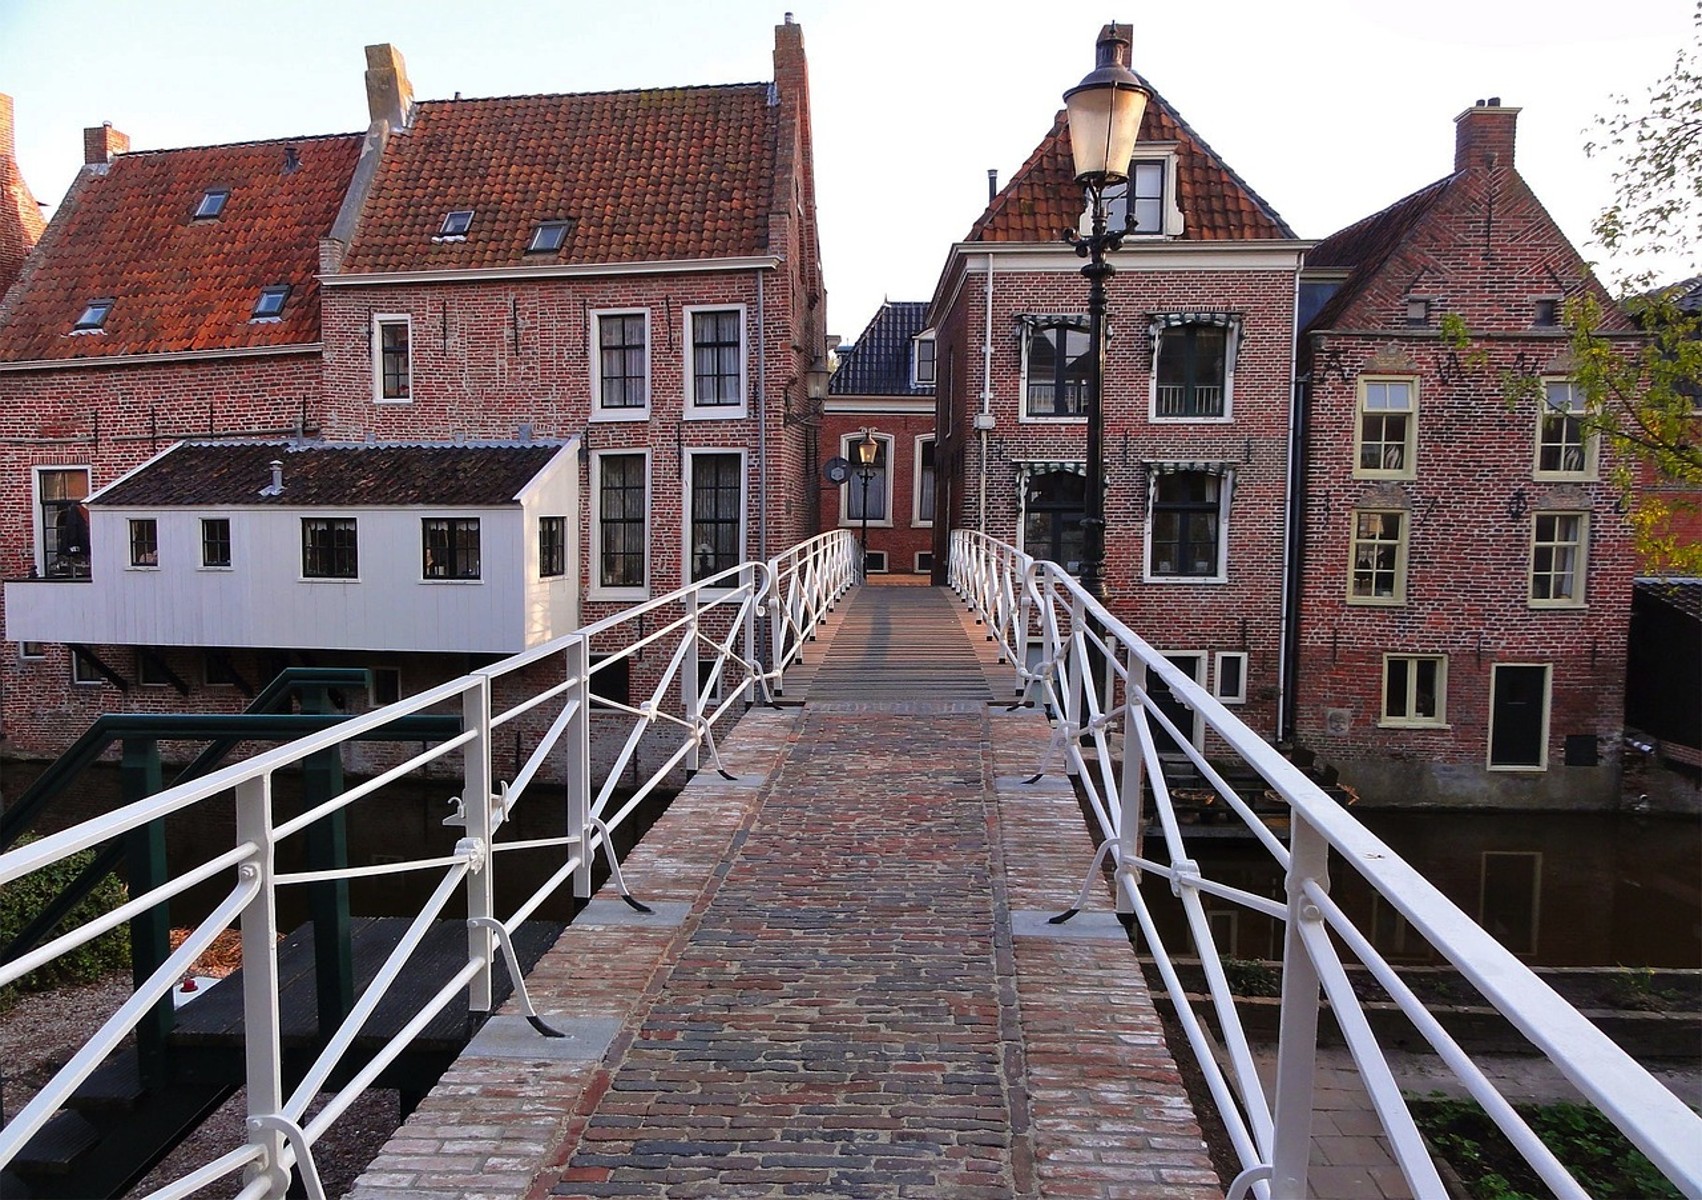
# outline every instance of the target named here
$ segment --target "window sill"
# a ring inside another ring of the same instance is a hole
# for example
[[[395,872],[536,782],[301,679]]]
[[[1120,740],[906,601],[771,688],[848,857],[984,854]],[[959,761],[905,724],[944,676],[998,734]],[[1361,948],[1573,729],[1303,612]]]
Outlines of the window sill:
[[[158,564],[130,564],[124,569],[129,572],[142,573],[157,573],[161,570]]]
[[[592,423],[630,423],[647,422],[650,418],[650,409],[646,407],[629,409],[597,409],[590,414],[589,419]]]
[[[1160,425],[1227,425],[1234,424],[1233,413],[1219,416],[1159,416],[1149,411],[1148,423]]]
[[[1528,601],[1527,606],[1530,611],[1537,612],[1580,612],[1587,611],[1590,605],[1585,601],[1570,601],[1558,602]]]
[[[1168,586],[1196,584],[1203,585],[1221,585],[1228,582],[1227,575],[1155,575],[1150,573],[1142,577],[1145,583]]]
[[[378,397],[374,396],[373,404],[387,406],[402,406],[411,405],[413,401],[411,397]]]
[[[1399,472],[1381,471],[1375,471],[1356,469],[1351,474],[1352,479],[1382,482],[1416,481],[1416,470]]]
[[[423,586],[438,586],[442,585],[455,586],[481,586],[484,582],[482,578],[422,578],[416,582]]]
[[[1527,764],[1511,765],[1487,764],[1486,770],[1494,772],[1503,772],[1537,774],[1546,773],[1548,769],[1547,763],[1537,765]]]
[[[683,412],[682,420],[728,420],[743,419],[749,416],[747,405],[727,406],[694,406],[688,405]]]
[[[197,568],[197,572],[216,574],[233,574],[235,569],[230,565],[203,565]]]
[[[853,530],[859,530],[864,527],[864,522],[860,519],[841,518],[838,528]],[[867,522],[867,528],[872,530],[881,529],[893,529],[893,523],[889,520],[878,520],[872,519]]]
[[[1019,414],[1019,423],[1043,425],[1085,425],[1087,420],[1085,415],[1078,416],[1070,415],[1031,415],[1025,412]]]
[[[1574,472],[1550,472],[1532,471],[1531,478],[1534,482],[1547,483],[1594,483],[1599,482],[1598,473],[1594,471]]]
[[[1349,606],[1360,607],[1385,608],[1394,608],[1405,607],[1407,602],[1404,596],[1396,598],[1374,598],[1349,596],[1345,601]]]
[[[1422,730],[1449,731],[1453,729],[1453,724],[1446,722],[1420,721],[1393,719],[1380,719],[1377,723],[1377,728],[1397,730]]]
[[[621,602],[644,601],[650,598],[649,588],[645,587],[632,587],[616,588],[594,587],[587,590],[585,599],[594,602]]]
[[[361,582],[359,577],[313,577],[303,576],[298,578],[298,582],[313,585],[344,585],[357,584]]]

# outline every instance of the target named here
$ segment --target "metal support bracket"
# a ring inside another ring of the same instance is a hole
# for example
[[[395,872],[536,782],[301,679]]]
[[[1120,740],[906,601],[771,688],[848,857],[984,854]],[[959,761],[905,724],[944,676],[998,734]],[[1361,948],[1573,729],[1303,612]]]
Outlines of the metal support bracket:
[[[1116,845],[1111,841],[1105,841],[1097,848],[1085,876],[1075,905],[1068,909],[1048,919],[1048,924],[1059,925],[1064,924],[1076,915],[1089,901],[1094,880],[1101,870],[1106,856]]]
[[[247,1122],[248,1128],[254,1132],[280,1132],[289,1143],[295,1155],[296,1161],[295,1165],[309,1200],[326,1200],[326,1195],[311,1150],[300,1125],[280,1115],[261,1115],[250,1117]]]
[[[490,917],[476,917],[467,919],[470,928],[484,928],[490,930],[497,940],[508,966],[511,980],[518,1003],[529,1024],[542,1036],[548,1038],[566,1038],[566,1034],[550,1026],[539,1016],[530,1000],[519,958],[512,944],[508,929],[501,921]]]
[[[615,884],[622,900],[630,907],[642,913],[653,913],[653,909],[639,901],[629,893],[612,841],[612,836],[606,824],[599,818],[593,817],[589,823],[601,836],[602,846],[610,866],[611,878]]]

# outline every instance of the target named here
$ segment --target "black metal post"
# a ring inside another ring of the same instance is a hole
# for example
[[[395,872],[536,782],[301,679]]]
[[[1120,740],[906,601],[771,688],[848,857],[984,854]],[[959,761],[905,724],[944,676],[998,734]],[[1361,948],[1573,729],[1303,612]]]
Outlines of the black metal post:
[[[862,486],[861,493],[862,500],[861,517],[861,549],[865,575],[867,571],[868,537],[868,502],[869,488],[874,472],[871,466],[864,465],[859,468]]]
[[[1087,187],[1091,218],[1091,234],[1075,241],[1077,253],[1090,259],[1080,272],[1089,280],[1089,328],[1090,348],[1086,411],[1087,423],[1085,513],[1083,520],[1083,559],[1080,580],[1085,591],[1095,600],[1104,603],[1105,516],[1104,511],[1104,424],[1102,388],[1106,352],[1104,330],[1106,301],[1105,280],[1115,273],[1115,268],[1106,258],[1106,251],[1119,249],[1125,230],[1107,231],[1107,219],[1102,186]]]

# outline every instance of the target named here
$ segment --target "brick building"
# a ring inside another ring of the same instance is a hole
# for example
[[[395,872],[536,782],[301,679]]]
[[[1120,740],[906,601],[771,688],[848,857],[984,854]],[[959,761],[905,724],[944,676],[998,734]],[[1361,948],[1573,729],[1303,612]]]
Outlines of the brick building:
[[[820,435],[825,455],[844,458],[852,465],[846,481],[823,491],[822,528],[840,526],[861,531],[864,525],[864,479],[855,447],[866,430],[878,449],[867,479],[868,570],[872,573],[931,575],[934,558],[935,490],[935,338],[926,324],[927,303],[912,301],[886,301],[853,345],[838,348],[839,364],[831,379]]]
[[[1111,258],[1117,273],[1107,284],[1109,342],[1104,380],[1106,557],[1104,584],[1109,607],[1268,737],[1277,732],[1296,273],[1307,246],[1154,88],[1144,115],[1127,186],[1113,198],[1112,227],[1132,204],[1136,231]],[[1087,227],[1083,190],[1074,183],[1066,118],[1061,111],[1034,151],[950,253],[927,317],[937,337],[940,518],[934,529],[936,573],[945,565],[947,530],[966,526],[1071,566],[1079,557],[1085,487],[1084,379],[1088,286],[1065,232]],[[1191,714],[1176,709],[1179,720],[1204,739]]]
[[[1452,173],[1321,242],[1308,256],[1302,291],[1310,316],[1299,349],[1305,379],[1303,493],[1296,499],[1299,623],[1295,633],[1293,735],[1379,803],[1552,807],[1609,805],[1617,798],[1628,619],[1634,563],[1607,447],[1581,428],[1562,313],[1566,300],[1587,289],[1604,305],[1611,337],[1633,333],[1516,170],[1514,155],[1517,110],[1492,99],[1460,114]],[[1444,319],[1458,319],[1471,338],[1468,352],[1444,335]],[[1525,382],[1520,400],[1509,399],[1509,379]]]

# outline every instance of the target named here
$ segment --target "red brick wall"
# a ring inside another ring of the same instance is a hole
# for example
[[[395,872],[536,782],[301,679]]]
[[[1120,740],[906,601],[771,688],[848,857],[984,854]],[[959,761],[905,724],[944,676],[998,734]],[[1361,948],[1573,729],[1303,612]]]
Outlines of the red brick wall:
[[[833,412],[825,416],[820,433],[824,461],[839,454],[853,463],[850,481],[842,487],[834,487],[822,481],[822,528],[831,529],[842,524],[842,513],[849,512],[856,499],[847,492],[861,487],[854,450],[847,451],[844,440],[858,441],[862,428],[869,427],[878,437],[890,437],[892,450],[890,461],[892,503],[889,523],[869,523],[868,542],[870,551],[886,553],[889,574],[914,574],[918,554],[933,552],[932,512],[916,513],[915,503],[918,468],[917,438],[935,434],[934,414],[854,413]],[[861,537],[862,522],[843,519],[845,526]]]

